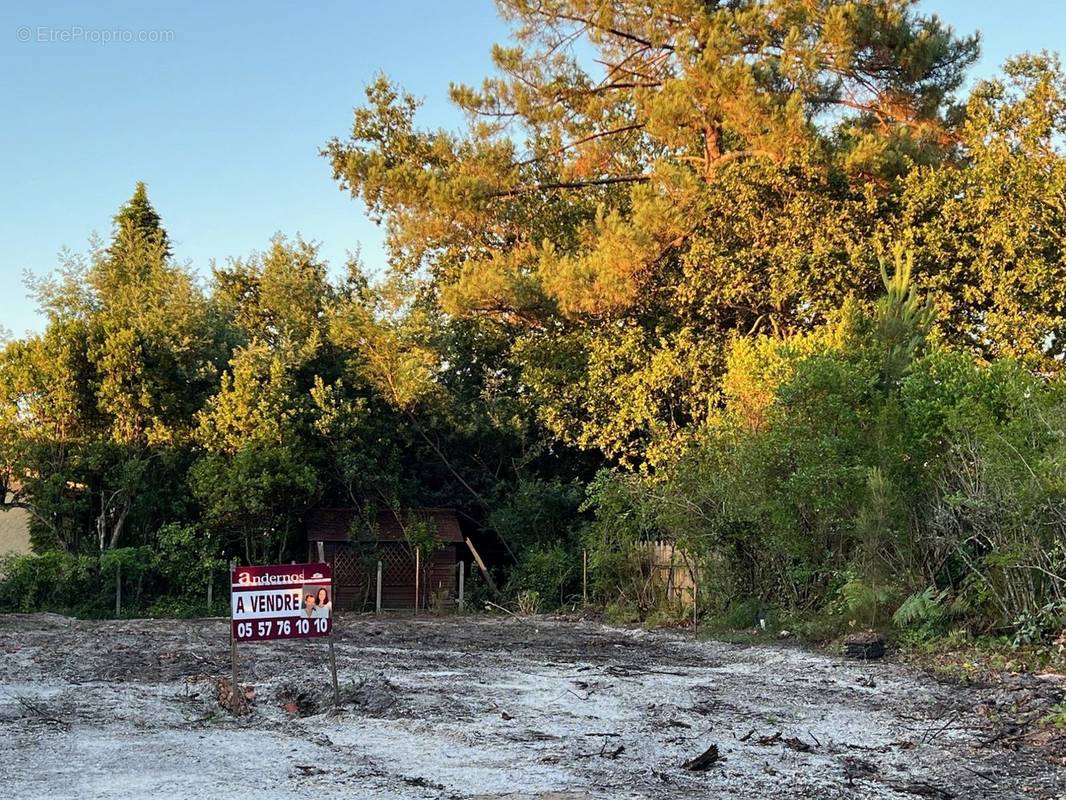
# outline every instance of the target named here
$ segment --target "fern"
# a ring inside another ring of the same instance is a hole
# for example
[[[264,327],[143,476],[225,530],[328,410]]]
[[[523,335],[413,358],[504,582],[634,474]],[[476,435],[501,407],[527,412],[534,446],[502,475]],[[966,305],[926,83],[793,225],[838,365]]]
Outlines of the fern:
[[[869,624],[874,624],[877,620],[879,610],[888,603],[891,593],[888,587],[877,587],[868,583],[861,578],[853,576],[841,587],[840,592],[843,604],[852,620]]]
[[[902,628],[936,625],[944,619],[947,613],[944,603],[947,596],[947,590],[938,591],[931,586],[924,590],[910,595],[899,607],[893,616],[893,621],[896,626]]]

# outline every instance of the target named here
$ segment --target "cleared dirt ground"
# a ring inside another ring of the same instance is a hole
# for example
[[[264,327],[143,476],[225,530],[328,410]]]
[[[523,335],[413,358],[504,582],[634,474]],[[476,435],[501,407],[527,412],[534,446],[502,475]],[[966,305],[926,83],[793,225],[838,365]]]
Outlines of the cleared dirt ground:
[[[238,718],[218,709],[215,680],[229,671],[227,620],[80,622],[54,615],[0,616],[0,760],[5,798],[567,798],[1066,798],[1066,770],[1047,747],[1018,745],[1005,718],[987,708],[1025,697],[1055,697],[1046,680],[1032,677],[995,692],[947,685],[891,662],[853,663],[789,646],[759,647],[692,641],[691,634],[620,629],[594,623],[479,617],[410,620],[351,616],[337,621],[336,646],[344,703],[338,712],[331,710],[327,650],[323,640],[241,646],[242,682],[255,685],[253,713]],[[721,757],[704,772],[690,772],[680,765],[716,743]]]

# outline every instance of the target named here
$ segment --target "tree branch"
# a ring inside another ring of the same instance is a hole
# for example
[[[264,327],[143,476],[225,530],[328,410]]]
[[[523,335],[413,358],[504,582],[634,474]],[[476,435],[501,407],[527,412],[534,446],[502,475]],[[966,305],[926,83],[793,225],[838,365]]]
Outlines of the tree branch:
[[[610,34],[618,38],[634,42],[648,48],[655,48],[673,51],[674,46],[664,43],[656,45],[650,41],[630,32],[597,24],[594,20],[558,12],[552,13],[545,12],[543,8],[539,7],[533,11],[543,17],[550,19],[554,18],[576,23]]]
[[[486,193],[481,197],[488,198],[513,197],[540,191],[549,191],[563,189],[576,189],[626,183],[644,183],[650,179],[650,175],[644,174],[630,174],[632,175],[614,176],[588,180],[548,182],[520,186],[513,189],[501,190]]]
[[[594,140],[616,134],[642,129],[646,126],[642,123],[635,123],[604,131],[594,133],[562,146],[542,155],[517,162],[516,166],[525,166],[559,154],[569,149]]]

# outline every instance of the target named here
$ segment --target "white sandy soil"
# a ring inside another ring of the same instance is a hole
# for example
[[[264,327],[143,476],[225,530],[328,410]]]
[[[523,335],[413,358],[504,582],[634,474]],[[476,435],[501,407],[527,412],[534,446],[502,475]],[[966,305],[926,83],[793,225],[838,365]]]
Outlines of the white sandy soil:
[[[594,623],[479,617],[411,620],[351,616],[337,621],[336,648],[343,698],[342,708],[332,709],[326,643],[320,640],[242,645],[240,681],[255,686],[253,713],[240,719],[218,709],[214,680],[229,671],[227,620],[89,622],[48,615],[0,617],[0,760],[5,798],[150,798],[154,800],[388,798],[557,798],[1066,798],[1066,771],[1037,754],[989,745],[989,721],[975,713],[975,691],[948,685],[888,661],[855,663],[785,645],[756,647],[692,640],[691,634],[613,628]],[[680,765],[717,744],[721,759],[704,772],[690,772]]]

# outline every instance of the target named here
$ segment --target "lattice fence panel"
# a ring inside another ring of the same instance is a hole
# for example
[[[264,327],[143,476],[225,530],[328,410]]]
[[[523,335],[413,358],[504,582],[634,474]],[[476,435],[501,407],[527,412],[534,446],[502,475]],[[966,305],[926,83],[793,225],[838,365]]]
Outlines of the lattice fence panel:
[[[382,547],[380,554],[383,572],[383,583],[389,586],[408,585],[414,585],[415,571],[415,559],[405,546],[389,544]]]
[[[338,547],[334,557],[334,581],[339,584],[350,586],[361,584],[363,579],[363,569],[359,555],[353,547],[349,545]]]

